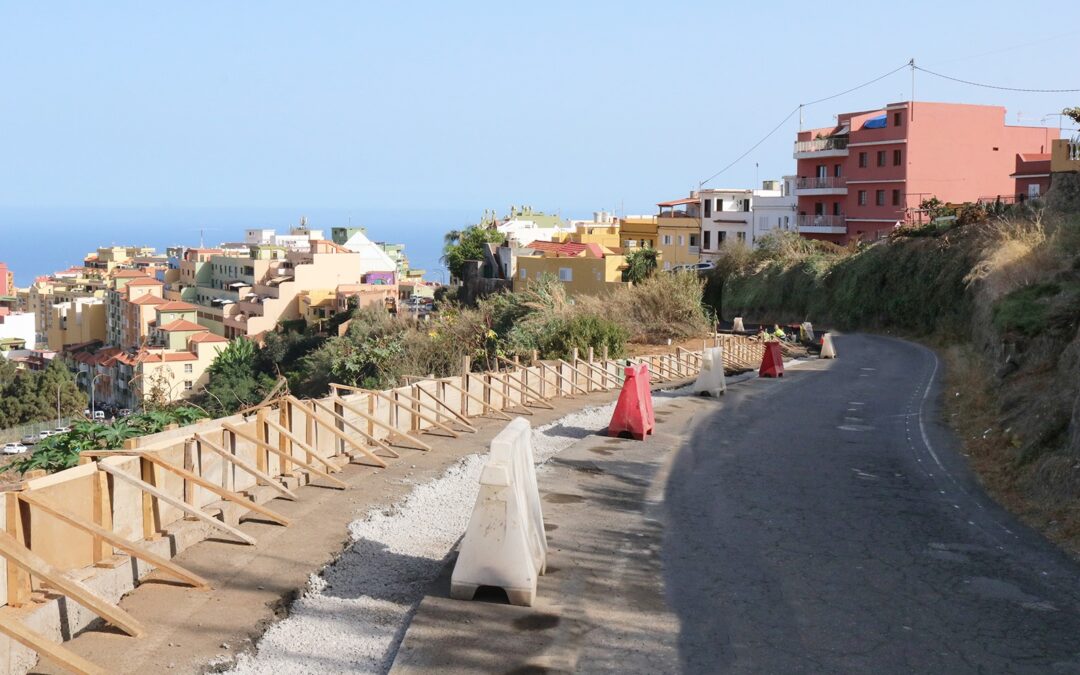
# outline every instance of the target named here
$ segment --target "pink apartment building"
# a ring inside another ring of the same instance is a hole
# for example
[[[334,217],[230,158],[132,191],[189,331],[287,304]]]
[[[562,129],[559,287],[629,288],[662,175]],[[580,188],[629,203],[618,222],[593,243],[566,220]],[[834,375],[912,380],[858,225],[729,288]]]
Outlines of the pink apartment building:
[[[918,204],[931,196],[950,203],[1017,197],[1017,157],[1046,153],[1059,134],[1057,129],[1005,125],[1005,108],[996,106],[919,102],[898,102],[877,110],[839,114],[836,126],[799,132],[795,146],[798,177],[796,185],[798,231],[805,236],[843,243],[856,238],[867,240],[885,236],[896,224],[919,219]]]

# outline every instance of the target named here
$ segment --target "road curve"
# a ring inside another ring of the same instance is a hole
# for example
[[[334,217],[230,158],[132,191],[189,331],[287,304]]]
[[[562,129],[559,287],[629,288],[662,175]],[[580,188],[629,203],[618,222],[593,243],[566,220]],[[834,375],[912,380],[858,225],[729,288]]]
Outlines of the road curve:
[[[839,361],[811,363],[779,380],[762,380],[730,389],[718,410],[699,427],[675,459],[667,486],[663,569],[668,603],[680,619],[679,656],[685,672],[824,673],[850,672],[1027,673],[1080,673],[1080,567],[989,499],[968,471],[954,435],[939,421],[940,366],[934,353],[920,346],[886,337],[855,335],[837,338]]]

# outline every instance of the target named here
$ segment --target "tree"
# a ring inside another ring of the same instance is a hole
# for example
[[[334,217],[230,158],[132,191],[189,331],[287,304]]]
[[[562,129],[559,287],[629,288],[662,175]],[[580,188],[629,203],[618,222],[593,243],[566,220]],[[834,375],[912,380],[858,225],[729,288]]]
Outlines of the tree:
[[[217,356],[209,369],[210,378],[205,391],[210,400],[206,402],[213,411],[230,415],[240,409],[258,404],[274,385],[275,379],[256,368],[257,349],[254,342],[243,337],[238,337],[231,341]]]
[[[490,243],[502,244],[505,240],[505,236],[494,229],[477,226],[471,226],[460,232],[452,231],[445,236],[446,241],[441,259],[446,265],[452,275],[461,279],[465,260],[484,260],[484,247]]]
[[[705,302],[713,307],[718,318],[723,316],[723,296],[724,288],[728,278],[740,273],[749,266],[752,261],[752,252],[744,243],[727,241],[722,246],[718,255],[715,259],[715,266],[708,274],[704,291]]]
[[[627,267],[624,271],[623,276],[624,281],[628,281],[635,284],[640,283],[654,274],[658,266],[658,252],[650,247],[644,247],[635,250],[625,256]]]
[[[1077,107],[1067,108],[1062,111],[1062,114],[1072,119],[1076,123],[1080,124],[1080,106]]]

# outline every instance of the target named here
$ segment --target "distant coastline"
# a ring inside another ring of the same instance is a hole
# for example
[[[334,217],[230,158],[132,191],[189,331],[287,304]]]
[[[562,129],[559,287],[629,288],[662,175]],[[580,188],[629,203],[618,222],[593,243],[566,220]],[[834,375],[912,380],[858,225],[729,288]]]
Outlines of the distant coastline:
[[[0,259],[14,271],[16,286],[25,287],[36,277],[81,264],[83,257],[101,245],[151,245],[163,252],[169,246],[198,246],[201,231],[204,245],[212,246],[222,242],[241,241],[245,229],[256,227],[273,228],[283,231],[299,222],[300,216],[306,216],[312,228],[328,230],[334,226],[366,226],[370,239],[404,244],[412,267],[426,270],[426,279],[445,282],[445,273],[438,273],[444,232],[478,220],[483,210],[407,210],[326,208],[318,209],[290,208],[90,208],[0,207],[0,230],[4,243],[0,248]]]

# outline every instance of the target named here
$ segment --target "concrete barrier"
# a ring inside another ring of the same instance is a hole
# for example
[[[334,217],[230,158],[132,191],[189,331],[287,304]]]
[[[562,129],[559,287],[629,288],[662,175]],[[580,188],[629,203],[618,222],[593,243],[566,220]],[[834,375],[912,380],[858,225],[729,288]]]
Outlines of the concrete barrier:
[[[694,394],[703,394],[717,397],[726,391],[724,368],[723,347],[713,347],[703,350],[702,366],[693,388]]]
[[[732,330],[735,332],[741,332],[745,331],[742,317],[735,317],[733,320],[733,326]]]
[[[815,339],[815,334],[811,322],[803,322],[800,326],[800,340],[807,343],[812,343]]]
[[[830,333],[824,333],[821,340],[821,345],[822,347],[820,355],[821,358],[832,359],[838,358],[836,352],[833,342],[832,337]]]
[[[500,587],[505,591],[511,604],[529,606],[534,603],[538,577],[546,567],[547,546],[531,448],[531,427],[524,418],[516,418],[492,441],[490,455],[480,477],[480,490],[467,528],[461,543],[451,580],[451,598],[471,600],[480,586]]]

